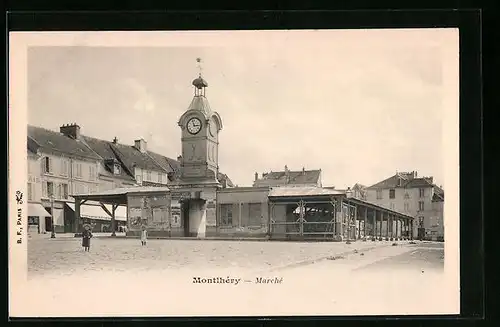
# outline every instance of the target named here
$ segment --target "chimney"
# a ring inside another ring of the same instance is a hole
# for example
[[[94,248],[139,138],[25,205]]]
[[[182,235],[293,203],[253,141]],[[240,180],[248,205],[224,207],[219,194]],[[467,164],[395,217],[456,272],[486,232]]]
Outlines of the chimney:
[[[417,178],[418,174],[417,176],[417,171],[414,171],[414,178]]]
[[[134,143],[135,148],[141,152],[141,153],[145,153],[147,150],[147,143],[144,139],[140,138],[142,139],[135,140]]]
[[[285,183],[289,183],[289,170],[287,165],[285,165],[284,169],[285,177],[285,181],[286,179]]]
[[[258,174],[259,173],[255,172],[255,181],[259,180],[258,179]]]
[[[117,144],[118,142],[117,136],[116,138],[115,136],[112,142],[113,144]]]
[[[61,133],[68,137],[75,139],[80,139],[80,126],[75,123],[71,124],[66,124],[60,127],[60,133]]]
[[[302,170],[302,174],[305,175],[305,167],[303,167]]]

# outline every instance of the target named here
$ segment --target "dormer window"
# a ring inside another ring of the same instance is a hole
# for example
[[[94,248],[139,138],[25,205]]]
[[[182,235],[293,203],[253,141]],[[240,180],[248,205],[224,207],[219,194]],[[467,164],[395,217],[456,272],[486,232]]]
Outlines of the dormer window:
[[[119,164],[115,163],[114,165],[114,169],[113,171],[115,175],[119,175],[121,172],[121,168]]]

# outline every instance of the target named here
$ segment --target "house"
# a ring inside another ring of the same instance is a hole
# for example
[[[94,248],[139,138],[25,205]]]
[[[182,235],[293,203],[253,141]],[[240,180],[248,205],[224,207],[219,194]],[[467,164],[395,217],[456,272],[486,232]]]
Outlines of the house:
[[[393,210],[408,214],[416,218],[413,233],[421,238],[440,240],[444,238],[443,213],[444,192],[442,188],[437,186],[433,182],[433,177],[419,177],[416,171],[410,172],[398,172],[394,175],[366,188],[366,200]]]
[[[98,170],[100,166],[101,158],[85,144],[80,135],[80,127],[75,124],[61,126],[59,132],[33,126],[28,126],[27,148],[28,153],[36,154],[36,159],[32,156],[30,160],[33,166],[35,162],[39,162],[39,183],[41,187],[40,203],[53,217],[54,227],[50,217],[46,217],[44,223],[45,231],[52,231],[53,227],[57,233],[67,231],[69,223],[64,216],[65,203],[73,201],[69,195],[76,193],[86,193],[99,190]],[[31,186],[35,195],[40,191],[35,178],[35,183]]]
[[[83,139],[86,145],[102,158],[98,175],[100,183],[99,184],[99,191],[109,190],[120,187],[131,187],[137,185],[133,175],[129,174],[126,169],[123,169],[122,163],[117,159],[111,146],[110,142],[87,136],[82,136]]]
[[[298,171],[291,171],[286,164],[284,170],[275,172],[263,173],[259,178],[259,174],[256,171],[253,186],[254,187],[264,187],[289,186],[313,186],[322,187],[321,176],[321,169],[317,170],[307,170],[304,168]]]
[[[352,194],[352,196],[355,198],[363,200],[366,200],[367,196],[366,190],[366,186],[358,183],[357,183],[351,188]]]
[[[41,163],[42,157],[39,153],[28,150],[27,156],[28,178],[27,192],[28,210],[28,234],[37,233],[43,233],[45,230],[45,219],[51,217],[49,212],[44,207],[42,204],[42,192]]]

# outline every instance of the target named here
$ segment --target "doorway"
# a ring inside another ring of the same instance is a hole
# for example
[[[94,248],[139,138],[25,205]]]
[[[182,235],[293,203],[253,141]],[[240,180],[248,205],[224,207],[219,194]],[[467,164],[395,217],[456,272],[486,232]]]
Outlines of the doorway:
[[[190,206],[188,201],[185,201],[181,202],[181,218],[184,234],[185,238],[186,237],[190,236],[190,232],[189,227],[190,229],[189,222],[189,208]]]
[[[45,217],[45,230],[51,232],[52,230],[52,218],[50,217]]]

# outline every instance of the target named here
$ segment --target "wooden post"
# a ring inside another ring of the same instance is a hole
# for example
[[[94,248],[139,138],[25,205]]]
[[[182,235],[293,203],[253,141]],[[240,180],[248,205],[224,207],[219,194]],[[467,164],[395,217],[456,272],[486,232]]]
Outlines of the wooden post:
[[[76,198],[75,199],[75,203],[74,222],[74,227],[73,225],[74,233],[78,235],[79,231],[80,215],[80,207],[81,203],[80,199]]]
[[[383,221],[383,212],[380,212],[380,219],[381,217],[380,222],[379,235],[379,239],[381,242],[382,238],[382,227],[383,223],[382,225]]]
[[[361,220],[359,219],[357,219],[358,236],[358,239],[361,239]],[[356,218],[358,218],[358,209],[357,205],[355,210],[356,214]]]
[[[337,234],[342,241],[343,237],[343,201],[340,199],[338,199],[337,202],[339,206],[337,214],[338,214],[338,217],[336,218],[337,224]]]
[[[386,241],[389,241],[389,226],[390,218],[390,214],[387,214],[386,217]]]
[[[365,207],[364,215],[363,228],[364,233],[363,234],[363,238],[366,239],[366,229],[367,217],[368,209],[369,208]]]
[[[111,225],[112,232],[111,236],[116,236],[116,231],[115,233],[116,227],[115,216],[115,212],[116,210],[118,205],[112,204],[112,208]]]
[[[393,241],[394,239],[393,230],[394,228],[393,223],[393,219],[394,215],[392,213],[390,216],[390,240]]]
[[[413,235],[414,237],[413,232],[413,219],[410,223],[410,240],[413,240]]]

